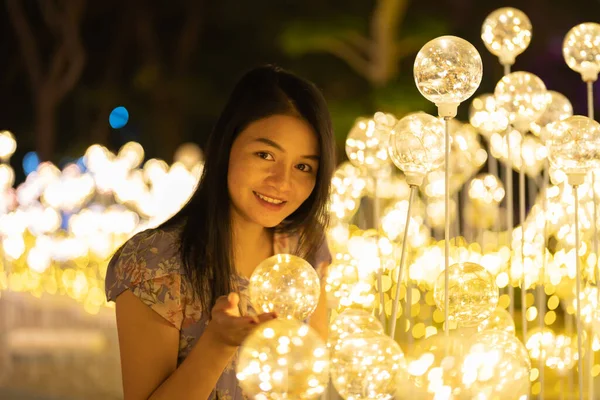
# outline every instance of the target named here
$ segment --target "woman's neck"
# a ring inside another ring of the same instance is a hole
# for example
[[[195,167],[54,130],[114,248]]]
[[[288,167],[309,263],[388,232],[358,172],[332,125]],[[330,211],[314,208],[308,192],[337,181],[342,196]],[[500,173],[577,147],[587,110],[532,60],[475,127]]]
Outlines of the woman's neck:
[[[241,223],[238,221],[232,221],[232,238],[234,262],[238,274],[245,277],[249,277],[260,262],[272,255],[273,251],[273,234],[272,230],[255,224]]]

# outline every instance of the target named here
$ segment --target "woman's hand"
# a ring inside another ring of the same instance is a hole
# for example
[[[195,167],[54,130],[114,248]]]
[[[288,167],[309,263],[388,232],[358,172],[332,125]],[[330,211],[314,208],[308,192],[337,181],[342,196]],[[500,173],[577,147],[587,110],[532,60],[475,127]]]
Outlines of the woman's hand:
[[[211,320],[206,329],[218,342],[226,346],[235,347],[239,346],[252,331],[262,323],[269,321],[276,318],[275,313],[271,313],[261,314],[257,316],[241,316],[239,311],[238,304],[240,299],[238,293],[231,293],[227,296],[222,296],[218,298],[211,312]]]

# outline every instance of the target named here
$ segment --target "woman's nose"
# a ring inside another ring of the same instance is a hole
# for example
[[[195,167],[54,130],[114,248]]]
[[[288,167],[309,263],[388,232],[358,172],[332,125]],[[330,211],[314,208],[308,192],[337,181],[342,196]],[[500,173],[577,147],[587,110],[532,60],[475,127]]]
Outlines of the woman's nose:
[[[291,175],[289,169],[282,165],[272,167],[271,173],[269,177],[269,182],[278,192],[283,193],[288,192],[291,188]]]

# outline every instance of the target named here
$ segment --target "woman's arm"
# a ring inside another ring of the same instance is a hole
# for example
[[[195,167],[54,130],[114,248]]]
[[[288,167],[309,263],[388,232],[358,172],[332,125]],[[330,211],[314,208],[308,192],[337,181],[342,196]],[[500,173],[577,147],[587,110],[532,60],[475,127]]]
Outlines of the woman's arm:
[[[177,369],[177,360],[179,344],[179,330],[146,305],[128,290],[117,297],[116,310],[124,394],[124,400],[169,399],[207,399],[214,388],[221,374],[237,347],[219,343],[209,329],[201,336],[193,349],[181,366]]]
[[[274,314],[262,314],[257,317],[241,317],[238,310],[239,297],[236,293],[221,297],[213,307],[210,322],[190,353],[178,368],[177,361],[179,342],[179,330],[147,306],[127,289],[116,300],[116,310],[125,400],[200,399],[208,399],[223,371],[245,337],[262,322],[275,318]]]

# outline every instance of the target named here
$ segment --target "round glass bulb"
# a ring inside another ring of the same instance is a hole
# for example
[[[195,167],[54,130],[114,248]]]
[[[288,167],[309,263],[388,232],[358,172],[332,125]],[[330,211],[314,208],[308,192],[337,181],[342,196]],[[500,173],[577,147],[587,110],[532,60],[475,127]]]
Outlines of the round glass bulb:
[[[0,164],[0,192],[3,192],[5,196],[12,187],[15,181],[15,176],[14,171],[9,165],[5,164]],[[0,210],[2,210],[2,206],[0,206]]]
[[[507,128],[509,123],[507,114],[505,110],[497,107],[496,100],[493,94],[484,94],[474,98],[469,109],[469,122],[483,135],[489,138],[492,134],[504,132]]]
[[[335,187],[331,192],[326,206],[327,212],[334,220],[348,223],[358,210],[359,206],[359,199],[353,197],[346,193],[341,193],[335,190]]]
[[[548,124],[568,118],[573,115],[573,108],[571,103],[565,96],[558,92],[549,90],[547,93],[547,107],[541,116],[534,122],[530,124],[530,129],[536,136],[540,136],[543,129],[545,129]]]
[[[499,204],[504,197],[505,193],[502,183],[496,176],[489,174],[481,174],[470,181],[468,193],[470,202],[466,203],[464,211],[469,225],[476,228],[488,229],[493,226],[499,217]]]
[[[548,153],[549,160],[553,167],[561,169],[568,175],[580,175],[593,168],[598,168],[600,164],[600,123],[587,117],[576,115],[563,120],[550,124],[546,130],[546,145],[548,149]]]
[[[329,377],[329,354],[323,341],[315,331],[307,325],[295,320],[274,319],[261,325],[247,337],[240,348],[236,367],[237,379],[245,395],[253,399],[270,400],[297,399],[314,399],[319,397],[326,389]]]
[[[496,100],[497,107],[503,108],[507,111],[510,123],[517,129],[522,132],[528,130],[530,124],[536,120],[542,115],[546,108],[548,100],[546,87],[543,81],[535,75],[527,72],[518,71],[504,76],[496,85],[494,93]]]
[[[194,143],[189,142],[183,144],[179,146],[175,152],[173,159],[176,162],[180,162],[185,165],[190,171],[195,165],[200,164],[204,162],[204,156],[202,150],[198,145]]]
[[[409,349],[407,356],[407,374],[411,385],[407,388],[399,381],[398,388],[398,398],[425,399],[463,399],[465,394],[463,384],[463,372],[461,368],[463,359],[470,346],[469,342],[464,338],[454,334],[447,336],[443,333],[438,333],[418,342]],[[404,397],[407,391],[411,393],[410,397]]]
[[[371,331],[367,331],[352,334],[341,339],[332,354],[330,362],[331,377],[334,386],[340,395],[345,399],[368,400],[384,400],[393,399],[396,391],[396,384],[398,377],[405,369],[403,352],[398,344],[388,336],[382,333]]]
[[[600,69],[600,24],[596,23],[582,23],[572,28],[567,34],[563,42],[563,56],[568,66],[573,70],[581,74],[583,80],[587,82],[596,80]]]
[[[329,346],[335,348],[341,338],[342,339],[350,335],[363,332],[374,332],[383,334],[384,329],[379,320],[369,313],[360,309],[346,309],[336,317],[330,326],[330,329],[328,341]]]
[[[288,319],[305,320],[313,313],[317,306],[320,294],[320,281],[317,273],[310,263],[299,257],[288,254],[277,254],[261,262],[255,269],[250,278],[248,287],[251,301],[257,311],[268,312],[275,312],[279,317]]]
[[[450,137],[451,141],[450,146],[450,192],[454,193],[462,188],[467,181],[474,175],[487,160],[487,153],[480,143],[479,136],[476,129],[468,123],[463,123],[454,119],[450,121]]]
[[[360,281],[359,269],[356,260],[346,254],[342,257],[339,253],[327,269],[326,288],[328,299],[328,304],[335,308],[339,306],[347,306],[351,305],[355,292]]]
[[[501,307],[496,307],[496,308],[489,317],[480,324],[479,324],[477,328],[479,332],[490,330],[494,330],[503,331],[510,334],[515,334],[515,324],[513,319],[509,312],[505,309]]]
[[[350,197],[358,199],[366,193],[367,180],[365,175],[361,173],[361,170],[353,165],[352,163],[345,161],[338,166],[332,178],[332,189],[341,194],[350,196]]]
[[[346,161],[339,165],[334,174],[331,181],[331,191],[327,207],[328,212],[334,219],[345,222],[350,220],[358,210],[360,198],[365,194],[366,190],[367,180],[361,173],[360,169],[356,167],[351,163]]]
[[[507,7],[494,10],[485,20],[482,26],[481,37],[487,49],[493,54],[499,57],[501,65],[510,65],[514,64],[516,56],[522,53],[530,44],[532,33],[532,26],[530,21],[526,14],[516,8]]]
[[[345,148],[349,161],[354,165],[358,167],[363,167],[369,170],[377,170],[389,163],[389,157],[387,151],[387,146],[389,139],[389,130],[382,128],[386,125],[381,123],[376,123],[374,119],[358,118],[347,137]]]
[[[470,200],[475,203],[482,206],[497,205],[502,201],[505,195],[505,191],[502,183],[495,175],[489,174],[481,174],[471,180],[469,187],[468,194]]]
[[[462,363],[463,377],[463,383],[471,398],[482,398],[494,400],[512,399],[517,400],[528,397],[530,387],[530,376],[531,362],[526,348],[514,335],[501,331],[485,331],[475,335],[472,339],[474,341]]]
[[[482,78],[483,70],[482,61],[480,55],[474,46],[466,40],[453,36],[443,36],[432,40],[424,45],[416,56],[413,71],[417,88],[425,98],[437,105],[441,117],[455,117],[457,106],[472,96],[479,86]],[[449,105],[454,106],[450,111],[442,110]]]
[[[373,119],[375,122],[376,129],[384,130],[389,132],[395,126],[398,121],[396,117],[393,114],[380,112],[376,112],[373,117]]]
[[[527,349],[531,360],[543,360],[545,363],[555,352],[555,347],[556,336],[550,328],[546,327],[542,328],[536,327],[527,331],[526,349]]]
[[[485,320],[492,314],[498,303],[499,293],[494,277],[484,268],[478,264],[470,262],[460,262],[449,266],[449,308],[448,312],[450,321],[456,321],[461,327],[475,327]],[[437,308],[444,312],[445,308],[445,274],[442,270],[435,283],[434,292],[434,298]]]
[[[7,160],[13,155],[16,150],[17,146],[16,140],[11,132],[6,130],[4,131],[0,131],[0,160]]]
[[[394,164],[405,173],[408,183],[420,186],[426,174],[442,165],[444,161],[444,126],[441,120],[423,112],[411,114],[401,119],[393,129],[390,139],[389,154]]]

